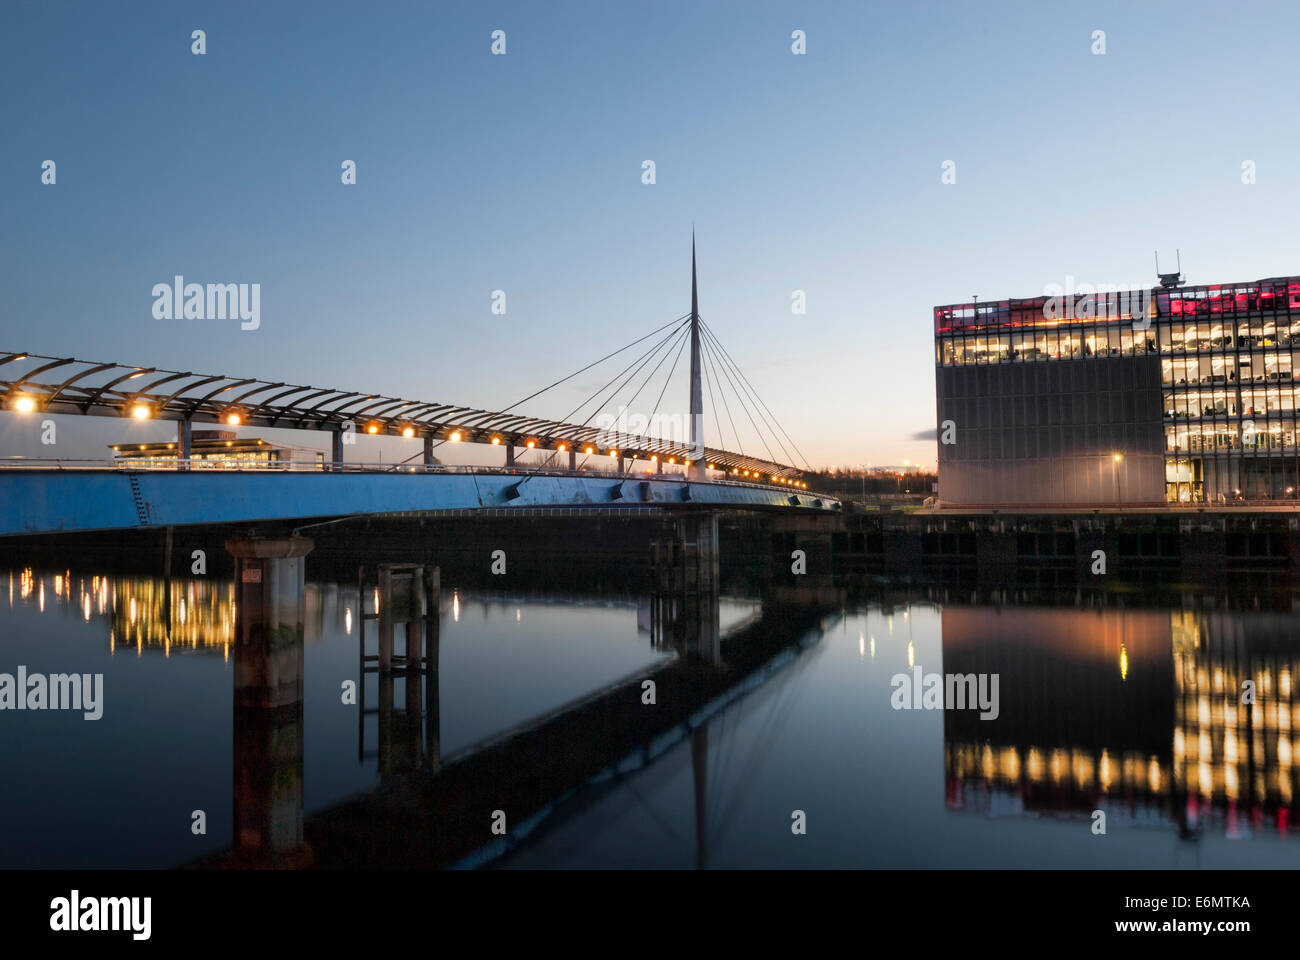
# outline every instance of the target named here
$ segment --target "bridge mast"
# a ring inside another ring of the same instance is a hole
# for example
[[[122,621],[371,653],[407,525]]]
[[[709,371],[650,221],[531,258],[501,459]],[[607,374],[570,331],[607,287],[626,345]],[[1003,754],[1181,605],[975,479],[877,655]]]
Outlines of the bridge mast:
[[[691,459],[692,463],[687,472],[689,479],[705,479],[705,455],[704,451],[700,340],[696,271],[695,238],[692,230],[692,268],[691,317],[690,399],[689,403]]]

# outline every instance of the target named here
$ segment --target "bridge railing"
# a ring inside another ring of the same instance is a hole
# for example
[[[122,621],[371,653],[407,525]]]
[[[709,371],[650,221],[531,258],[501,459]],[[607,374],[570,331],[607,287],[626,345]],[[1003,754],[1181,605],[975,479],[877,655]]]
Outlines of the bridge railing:
[[[686,475],[678,473],[630,472],[596,468],[567,469],[552,466],[437,464],[377,462],[347,462],[341,465],[315,460],[281,460],[240,462],[191,459],[137,457],[113,459],[93,459],[10,457],[0,459],[0,469],[23,470],[135,472],[165,472],[284,473],[290,472],[379,474],[383,473],[582,477],[616,480],[667,480],[686,482]],[[699,482],[717,485],[770,489],[780,489],[776,484],[738,480],[708,479]],[[806,495],[815,495],[808,491],[801,491]]]

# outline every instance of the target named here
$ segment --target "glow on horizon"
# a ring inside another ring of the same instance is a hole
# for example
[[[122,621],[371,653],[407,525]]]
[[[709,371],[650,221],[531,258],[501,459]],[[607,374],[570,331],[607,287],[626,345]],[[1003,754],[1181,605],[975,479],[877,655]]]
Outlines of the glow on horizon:
[[[3,10],[0,73],[14,91],[45,77],[39,94],[9,103],[6,226],[23,239],[0,264],[10,320],[0,347],[182,370],[199,369],[498,410],[689,309],[689,236],[697,228],[700,312],[813,467],[863,461],[934,465],[933,305],[1035,295],[1070,276],[1092,283],[1152,281],[1151,251],[1180,248],[1189,283],[1249,280],[1298,272],[1284,215],[1300,201],[1299,133],[1275,120],[1290,113],[1290,31],[1219,9],[1094,3],[1088,14],[1031,4],[866,7],[836,0],[805,10],[759,0],[738,21],[727,8],[672,0],[645,10],[609,5],[559,11],[515,1],[498,8],[379,8],[359,23],[351,6],[327,0],[313,7],[310,41],[292,48],[299,74],[324,79],[309,90],[285,80],[285,38],[303,29],[300,12],[288,5],[213,11],[206,55],[192,57],[173,20],[142,6],[26,5]],[[260,326],[153,319],[149,289],[179,272],[197,282],[260,282],[264,293]],[[102,456],[106,443],[171,436],[153,419],[63,428],[69,456]],[[560,418],[602,383],[579,377],[522,409],[528,416]],[[211,151],[212,103],[256,135],[257,150]],[[1063,151],[1048,131],[1085,117],[1106,130],[1104,148]],[[0,452],[33,457],[46,452],[16,417],[0,416]],[[1235,138],[1224,150],[1187,140],[1209,115],[1229,117]],[[764,454],[742,417],[738,445],[710,414],[706,443]],[[677,370],[663,408],[685,411],[685,370]],[[489,449],[459,445],[448,462],[489,462]],[[507,21],[509,54],[492,57],[488,33]],[[154,155],[160,117],[169,124],[167,157]],[[41,160],[59,162],[57,184],[40,184]],[[1250,76],[1250,97],[1223,83],[1222,76]],[[807,32],[806,55],[789,49],[794,26]],[[298,433],[296,443],[326,451],[328,438]],[[68,44],[68,35],[114,37],[111,44]],[[1093,55],[1091,32],[1106,29],[1107,53]],[[356,185],[340,183],[340,163],[356,162]],[[657,183],[641,183],[643,160],[656,161]],[[1242,183],[1242,162],[1258,165],[1258,183]],[[496,289],[508,294],[505,314],[490,312]],[[806,294],[806,314],[791,310],[795,292]],[[946,161],[955,164],[956,182],[940,182]],[[1003,70],[982,53],[1031,70]]]

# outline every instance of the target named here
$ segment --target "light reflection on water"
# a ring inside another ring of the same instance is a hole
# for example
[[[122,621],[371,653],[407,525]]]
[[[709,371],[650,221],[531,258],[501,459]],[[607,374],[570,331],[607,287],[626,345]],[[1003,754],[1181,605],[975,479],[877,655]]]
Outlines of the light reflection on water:
[[[1293,725],[1298,615],[1291,611],[944,605],[917,600],[845,611],[810,647],[657,760],[565,803],[506,864],[516,866],[1141,867],[1145,866],[1282,867],[1293,865],[1297,735]],[[22,569],[8,573],[8,604],[0,609],[0,671],[104,673],[105,711],[98,722],[70,713],[3,711],[0,757],[12,786],[0,802],[6,821],[19,825],[0,852],[0,866],[170,866],[224,850],[231,844],[233,583],[219,580],[163,580]],[[440,661],[440,748],[445,757],[674,656],[653,646],[637,599],[481,595],[449,587],[443,594]],[[356,677],[359,606],[356,586],[312,582],[306,596],[302,805],[310,813],[377,784],[375,720],[368,721],[358,761],[358,710],[341,702],[340,684]],[[998,719],[982,721],[974,711],[894,710],[892,677],[913,672],[999,675]],[[755,615],[757,602],[722,601],[723,631]],[[190,814],[207,813],[208,835],[190,834]],[[806,815],[807,835],[790,832],[795,810]],[[1107,835],[1091,832],[1095,810],[1106,813]],[[1240,702],[1245,681],[1254,685],[1255,703]]]
[[[104,673],[104,717],[93,722],[59,712],[0,711],[7,734],[0,739],[0,763],[22,790],[7,791],[0,805],[7,821],[25,824],[0,850],[0,866],[169,866],[230,847],[232,748],[232,645],[235,626],[235,585],[230,580],[123,577],[23,569],[1,574],[9,583],[9,602],[0,609],[0,672]],[[440,633],[441,753],[446,757],[674,655],[652,646],[644,611],[636,599],[486,595],[450,589],[444,591]],[[303,806],[309,812],[378,785],[376,717],[366,720],[362,761],[358,759],[358,707],[342,704],[341,683],[357,679],[358,593],[355,584],[307,583],[305,596],[304,663]],[[753,614],[755,603],[724,599],[721,614],[724,628]],[[207,813],[208,835],[196,838],[189,832],[190,813],[198,808]],[[367,677],[370,705],[375,704],[377,677]]]
[[[875,609],[849,614],[800,659],[655,764],[603,787],[555,818],[544,833],[506,861],[511,866],[607,866],[828,867],[1286,867],[1294,865],[1295,749],[1293,682],[1299,659],[1293,639],[1300,620],[1293,612],[1025,608],[915,604],[890,611]],[[975,710],[893,709],[894,676],[911,677],[916,667],[924,673],[999,674],[1000,715],[983,721]],[[1240,702],[1241,681],[1252,680],[1260,698],[1247,709]],[[804,811],[807,834],[793,834],[793,811]],[[1096,810],[1106,813],[1106,835],[1092,833]]]

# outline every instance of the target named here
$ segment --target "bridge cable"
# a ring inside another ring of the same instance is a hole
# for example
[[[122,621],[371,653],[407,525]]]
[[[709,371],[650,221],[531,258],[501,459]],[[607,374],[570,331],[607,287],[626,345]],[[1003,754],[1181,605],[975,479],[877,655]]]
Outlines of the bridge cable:
[[[663,338],[639,358],[635,360],[590,396],[585,399],[563,419],[566,421],[602,393],[612,383],[634,366],[632,372],[611,394],[611,399],[653,358],[667,342],[670,353],[671,344],[680,333],[682,328],[678,327]],[[592,412],[583,423],[578,425],[579,428],[585,427],[611,400],[606,400]],[[541,435],[548,438],[554,435],[559,428],[573,425],[560,421],[546,433]],[[555,449],[540,466],[544,467],[551,463],[559,451]]]
[[[717,412],[717,407],[712,388],[712,383],[709,371],[709,363],[702,363],[705,383],[709,397],[710,405],[716,430],[716,434],[719,438],[720,444],[725,444],[725,438],[721,429],[721,425]],[[743,450],[739,451],[743,454]]]
[[[631,369],[635,367],[631,376],[624,380],[622,384],[615,388],[615,394],[643,367],[645,363],[657,353],[664,345],[673,343],[680,336],[685,326],[684,321],[679,327],[671,331],[656,344],[595,391],[569,412],[562,420],[557,422],[548,435],[554,433],[556,428],[571,426],[567,420],[600,395],[607,388]],[[585,422],[578,426],[586,426]],[[592,418],[588,416],[588,421]]]
[[[646,429],[641,435],[643,439],[647,436],[650,425],[654,420],[657,415],[657,411],[672,377],[678,362],[689,338],[688,336],[683,336],[672,366],[669,372],[651,415],[650,421],[647,424]]]
[[[747,394],[741,390],[737,380],[732,378],[729,368],[721,357],[721,346],[706,327],[704,339],[714,353],[743,410],[750,421],[770,459],[775,462],[777,459],[767,441],[763,431],[755,420]],[[773,434],[778,446],[780,446],[779,437]],[[785,455],[788,460],[790,455],[785,451]]]
[[[672,351],[672,345],[677,341],[673,340],[673,342],[668,344],[668,348],[664,355],[646,377],[627,403],[627,408],[631,406],[653,377],[655,372],[657,371],[667,357]],[[633,379],[637,373],[639,373],[651,357],[647,357],[634,372],[619,386],[596,412],[603,408],[607,405],[612,402],[617,393]],[[653,419],[653,415],[647,422],[646,430],[640,435],[634,435],[629,432],[627,436],[634,438],[640,437],[641,439],[645,439]],[[682,339],[683,346],[687,335],[686,331],[687,323],[674,332]],[[616,435],[620,432],[616,430],[614,432]],[[583,464],[586,464],[586,459],[584,459]],[[665,341],[660,341],[661,345]],[[671,379],[671,371],[669,375]]]
[[[780,438],[785,432],[770,410],[727,351],[716,334],[710,329],[706,329],[706,333],[716,348],[722,352],[733,370],[757,405],[755,409],[760,418],[771,433],[776,444],[782,451],[787,463],[797,466],[796,461]],[[786,437],[793,448],[793,442],[786,433]],[[796,448],[795,452],[802,456]]]
[[[771,461],[776,462],[777,458],[773,454],[762,433],[757,426],[752,415],[749,410],[744,398],[731,379],[730,374],[724,366],[723,371],[731,385],[742,408],[748,417],[769,457]],[[706,346],[709,342],[707,336],[702,341]],[[710,345],[707,349],[713,349]]]
[[[635,376],[645,365],[657,350],[657,348],[650,352],[635,370],[623,381],[597,409],[595,413],[598,413],[611,403],[618,394]],[[684,330],[686,325],[684,323],[677,331],[660,341],[660,345],[671,339],[673,341],[668,343],[668,352],[672,351],[672,343],[675,342],[674,335],[681,337],[685,336]],[[629,407],[652,377],[654,371],[652,370],[640,387],[628,402]],[[665,360],[668,353],[665,353]],[[656,365],[656,370],[659,365]],[[596,415],[593,412],[593,417]],[[588,418],[588,422],[591,418],[591,417]],[[584,422],[583,426],[587,425]],[[660,364],[663,363],[661,359]]]
[[[745,455],[738,431],[736,427],[727,402],[721,379],[715,369],[712,377],[718,381],[718,395],[721,399],[726,413],[731,424],[738,452],[743,456]],[[713,367],[713,362],[708,351],[704,350],[702,354],[707,365],[706,370]],[[719,423],[719,434],[722,434]]]
[[[783,435],[808,470],[812,469],[807,459],[798,448],[789,434],[779,422],[770,408],[759,394],[757,390],[742,371],[713,331],[708,328],[707,333],[717,348],[722,352],[737,376],[746,387],[748,392],[758,406],[759,415],[772,433],[777,444],[782,450],[791,465],[798,465],[781,440]]]
[[[628,401],[628,406],[630,407],[645,388],[653,377],[654,373],[662,363],[662,359],[659,365],[643,380],[640,386]],[[683,338],[687,337],[687,333],[683,332]],[[671,345],[669,348],[669,352],[671,352]],[[667,355],[665,354],[664,360]]]
[[[684,324],[676,330],[672,331],[641,357],[639,365],[636,359],[571,411],[554,427],[545,436],[549,437],[553,435],[558,427],[571,426],[567,421],[590,402],[595,399],[616,380],[634,366],[636,367],[628,377],[614,389],[610,397],[594,410],[579,427],[585,427],[636,374],[658,351],[665,343],[669,344],[667,351],[671,352],[671,343],[676,341],[676,338],[682,335]]]
[[[689,317],[689,315],[684,315],[659,327],[642,337],[612,352],[575,372],[496,412],[502,413],[507,412],[586,371],[612,357],[653,336],[657,333]]]
[[[665,343],[669,343],[669,351],[671,351],[671,343],[680,335],[687,324],[683,323],[676,329],[671,331],[640,358],[640,364],[635,360],[621,371],[613,378],[584,400],[572,411],[564,417],[565,422],[590,402],[604,392],[607,387],[634,366],[637,367],[628,378],[616,388],[610,399],[620,391],[653,356],[662,348]],[[596,409],[579,427],[584,427],[611,401],[607,400]],[[563,422],[557,422],[556,426],[543,435],[549,438],[555,434],[557,429],[570,425]],[[559,451],[553,451],[545,462],[539,466],[543,467],[551,462]],[[660,365],[663,362],[661,358]]]
[[[500,410],[494,412],[499,414],[508,412],[524,403],[573,378],[610,358],[651,337],[664,329],[689,318],[689,313],[662,325],[654,330],[595,361],[567,376],[558,380],[528,396],[523,398]],[[423,455],[422,451],[394,464],[393,470]],[[449,441],[445,438],[431,445],[430,449],[435,449]]]
[[[759,413],[759,418],[771,434],[776,444],[782,451],[787,463],[794,465],[794,461],[789,452],[781,442],[780,437],[763,415],[761,410],[755,407],[755,411]],[[712,331],[705,329],[706,339],[711,342],[711,348],[715,350],[721,350],[721,345]],[[767,446],[766,441],[760,432],[760,437],[772,460],[778,459],[772,453],[771,448]],[[758,432],[758,426],[754,423],[752,415],[750,415],[751,422]],[[746,412],[749,416],[749,410],[746,405]],[[736,386],[733,381],[733,388]],[[757,399],[755,394],[753,399]]]
[[[701,319],[701,324],[731,362],[737,373],[753,392],[755,398],[763,407],[771,417],[772,421],[791,444],[791,446],[803,461],[807,469],[811,471],[813,469],[807,459],[798,448],[792,438],[780,423],[739,367],[714,332]]]

